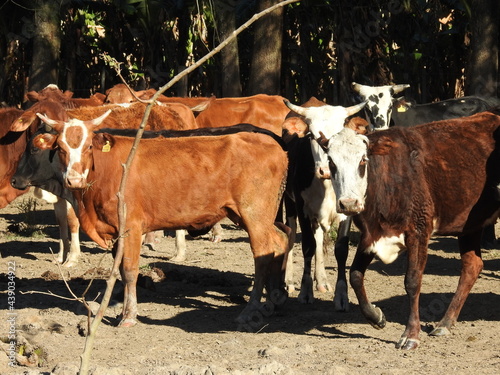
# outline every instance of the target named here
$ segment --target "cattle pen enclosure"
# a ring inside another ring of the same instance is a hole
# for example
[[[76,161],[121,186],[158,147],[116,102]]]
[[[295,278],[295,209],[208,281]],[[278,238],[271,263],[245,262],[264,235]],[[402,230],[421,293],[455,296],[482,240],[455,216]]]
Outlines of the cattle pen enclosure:
[[[399,374],[412,374],[450,372],[457,374],[497,374],[500,367],[500,354],[497,346],[500,333],[500,249],[483,250],[484,269],[474,287],[451,334],[445,337],[431,337],[423,333],[421,346],[416,351],[398,351],[394,346],[405,324],[409,308],[404,287],[405,255],[389,266],[375,261],[366,274],[367,291],[372,301],[383,310],[387,318],[387,327],[378,331],[366,323],[359,310],[353,291],[349,289],[350,311],[344,314],[333,310],[333,292],[315,293],[316,301],[304,306],[297,301],[298,290],[291,294],[283,307],[270,316],[264,316],[258,330],[242,329],[234,320],[245,306],[251,285],[254,267],[246,232],[224,220],[223,242],[213,243],[205,236],[187,241],[187,261],[180,263],[169,262],[175,251],[173,237],[163,237],[155,248],[143,247],[140,262],[141,273],[138,291],[139,324],[131,328],[115,328],[121,308],[119,286],[98,332],[91,365],[92,374]],[[86,311],[80,303],[72,300],[49,248],[58,252],[58,233],[51,205],[37,201],[35,212],[29,212],[31,197],[28,193],[0,211],[1,303],[2,316],[0,330],[3,350],[0,354],[0,374],[76,374],[85,340]],[[431,240],[420,305],[422,330],[427,333],[443,313],[457,285],[460,263],[454,237],[436,237]],[[112,257],[82,235],[82,255],[77,266],[62,271],[74,293],[80,297],[93,274],[96,278],[85,297],[91,302],[105,288],[105,278],[112,265]],[[26,366],[9,367],[8,335],[13,324],[17,331],[16,342]],[[332,244],[326,260],[329,282],[333,286],[337,273]],[[300,244],[295,244],[295,278],[298,289],[302,270]],[[25,223],[41,225],[40,231],[28,236]],[[8,282],[14,282],[14,300],[8,300]],[[15,266],[14,277],[9,278],[9,266]],[[351,242],[349,264],[356,248]],[[46,295],[50,292],[65,298]]]

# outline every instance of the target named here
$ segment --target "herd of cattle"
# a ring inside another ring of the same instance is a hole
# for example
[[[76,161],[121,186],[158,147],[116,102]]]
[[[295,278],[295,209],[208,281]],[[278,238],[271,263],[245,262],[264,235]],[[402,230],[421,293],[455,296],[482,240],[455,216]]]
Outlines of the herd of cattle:
[[[121,326],[136,325],[137,309],[136,284],[142,242],[152,240],[158,230],[176,230],[177,261],[185,258],[185,230],[194,235],[207,232],[226,216],[247,231],[255,263],[254,285],[248,303],[237,321],[250,322],[259,308],[265,289],[275,304],[292,286],[292,249],[300,222],[304,268],[298,300],[306,304],[314,301],[314,283],[319,291],[331,290],[323,264],[324,238],[338,224],[335,256],[339,267],[333,306],[345,312],[349,306],[346,270],[349,232],[352,220],[362,233],[350,272],[350,282],[364,316],[375,328],[383,328],[386,320],[381,310],[369,302],[364,286],[364,273],[375,256],[390,264],[403,249],[409,253],[405,284],[411,310],[405,331],[395,347],[414,350],[420,343],[419,297],[429,238],[435,234],[458,236],[462,268],[457,290],[442,320],[437,323],[432,335],[448,334],[482,268],[481,241],[484,228],[494,225],[500,213],[500,119],[494,99],[467,97],[414,106],[397,97],[408,85],[367,86],[353,83],[353,90],[360,102],[350,107],[332,106],[313,98],[298,107],[281,96],[259,95],[241,98],[173,98],[160,96],[149,114],[145,131],[128,174],[125,196],[127,210],[123,260],[120,269],[125,292]],[[60,249],[57,260],[70,268],[78,262],[80,226],[95,243],[106,248],[113,248],[119,231],[117,194],[126,162],[153,90],[134,92],[121,83],[105,92],[82,100],[52,84],[39,92],[28,92],[29,109],[0,108],[0,209],[33,186],[52,194],[57,221],[60,227]]]

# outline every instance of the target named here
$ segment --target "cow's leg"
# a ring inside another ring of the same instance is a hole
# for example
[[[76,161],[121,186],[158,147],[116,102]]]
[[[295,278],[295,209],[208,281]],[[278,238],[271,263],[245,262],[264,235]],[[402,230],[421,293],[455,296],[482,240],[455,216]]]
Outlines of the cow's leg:
[[[217,222],[212,228],[210,232],[210,241],[216,243],[217,243],[221,242],[223,230],[221,225],[220,222]]]
[[[374,253],[370,252],[366,252],[365,248],[361,246],[363,242],[362,239],[352,263],[350,273],[350,283],[356,295],[362,313],[369,323],[375,328],[380,329],[385,327],[386,320],[382,310],[369,302],[364,285],[364,276],[367,269],[374,257]]]
[[[396,348],[406,350],[416,349],[420,343],[419,339],[420,329],[419,300],[423,274],[427,260],[427,248],[428,238],[422,239],[411,235],[407,235],[405,241],[408,256],[407,267],[405,278],[405,289],[409,300],[410,308],[410,312],[405,331],[399,340],[396,344]]]
[[[349,311],[349,304],[346,274],[346,265],[349,248],[349,235],[352,218],[348,217],[340,222],[334,251],[337,264],[337,279],[334,296],[334,307],[336,311]]]
[[[303,273],[298,301],[301,303],[313,303],[314,299],[312,272],[312,260],[316,251],[316,246],[315,237],[310,220],[300,213],[299,218],[302,236],[302,242],[301,240],[304,265]]]
[[[186,259],[186,230],[176,230],[175,233],[175,243],[176,255],[170,259],[170,261],[179,262],[185,261]]]
[[[79,234],[80,224],[77,216],[71,204],[66,201],[67,215],[67,220],[71,237],[71,241],[69,253],[67,259],[63,265],[66,267],[71,267],[77,264],[81,253]]]
[[[290,229],[290,233],[289,250],[287,258],[285,276],[285,285],[289,294],[295,291],[295,286],[293,280],[294,267],[293,260],[293,248],[295,241],[297,230],[297,216],[295,207],[295,203],[289,198],[285,195],[284,200],[286,219],[286,224]]]
[[[240,328],[252,331],[259,329],[262,325],[264,319],[272,314],[275,308],[283,304],[286,299],[286,293],[283,286],[284,261],[288,246],[290,231],[289,229],[284,232],[285,226],[280,223],[279,228],[274,226],[269,229],[253,227],[248,228],[250,243],[254,258],[255,270],[254,283],[248,304],[238,317],[236,321],[240,323]],[[261,304],[264,286],[267,288],[268,299],[265,304]]]
[[[159,240],[163,235],[163,230],[160,230],[156,231],[152,231],[145,234],[143,242],[144,245],[150,245],[150,247],[154,250],[155,250],[156,244],[161,240]]]
[[[142,238],[142,234],[135,229],[129,231],[129,235],[124,238],[124,245],[123,258],[121,263],[120,270],[124,287],[124,297],[122,317],[118,327],[129,327],[134,326],[137,322],[137,302],[136,287],[139,270],[139,260]]]
[[[316,288],[319,292],[324,293],[333,290],[331,286],[328,282],[325,267],[324,260],[325,248],[325,238],[324,240],[325,233],[324,229],[320,225],[316,225],[313,231],[315,240],[316,247],[315,252],[315,269],[314,274],[315,276]]]
[[[481,258],[481,251],[480,249],[481,235],[480,231],[472,234],[459,236],[459,244],[462,266],[461,273],[457,289],[444,316],[429,335],[439,336],[448,334],[452,326],[456,323],[459,314],[471,290],[483,268],[483,262]]]
[[[59,228],[59,250],[57,255],[56,262],[61,264],[65,262],[66,255],[69,251],[70,247],[69,235],[68,226],[68,213],[65,199],[59,198],[54,204],[54,208],[56,220]]]

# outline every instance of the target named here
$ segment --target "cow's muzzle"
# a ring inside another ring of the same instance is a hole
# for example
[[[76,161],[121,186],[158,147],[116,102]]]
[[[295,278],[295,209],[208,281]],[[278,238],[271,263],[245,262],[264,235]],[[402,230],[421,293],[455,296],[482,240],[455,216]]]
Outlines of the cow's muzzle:
[[[338,213],[341,213],[350,216],[358,214],[364,210],[364,203],[357,199],[353,198],[342,198],[338,200],[338,205],[337,209]]]

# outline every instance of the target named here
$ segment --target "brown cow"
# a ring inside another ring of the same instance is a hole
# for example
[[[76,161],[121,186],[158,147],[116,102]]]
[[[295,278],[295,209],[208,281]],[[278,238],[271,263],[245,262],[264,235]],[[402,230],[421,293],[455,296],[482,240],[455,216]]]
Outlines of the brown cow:
[[[362,313],[373,327],[384,328],[386,321],[383,312],[369,301],[364,286],[364,275],[375,255],[385,263],[393,262],[401,251],[407,250],[407,269],[405,279],[405,287],[409,300],[410,313],[406,328],[395,347],[403,349],[413,349],[418,346],[420,329],[419,300],[423,274],[427,259],[427,247],[431,235],[457,235],[462,264],[462,268],[457,290],[444,316],[431,333],[436,336],[447,334],[456,321],[468,295],[483,267],[481,256],[481,238],[484,227],[497,219],[500,212],[499,188],[500,184],[500,116],[489,112],[483,112],[469,117],[439,121],[408,128],[393,128],[364,136],[347,127],[331,138],[319,140],[327,149],[330,165],[332,182],[337,198],[337,211],[349,215],[356,215],[352,218],[362,234],[350,272],[350,281],[358,299]]]
[[[129,128],[138,127],[144,114],[146,104],[140,103],[135,103],[126,107],[114,105],[109,105],[93,107],[82,107],[65,110],[59,101],[45,100],[37,103],[32,107],[24,112],[12,125],[12,129],[16,131],[22,131],[27,127],[35,127],[39,120],[35,112],[35,110],[61,120],[66,120],[71,116],[86,119],[92,119],[111,109],[111,114],[101,126],[108,128]],[[58,262],[63,263],[67,268],[76,264],[81,252],[78,239],[79,224],[72,207],[63,200],[55,202],[56,218],[60,226],[61,240],[60,250],[57,258]],[[192,111],[184,105],[176,103],[171,105],[155,105],[152,109],[148,122],[147,128],[152,130],[171,129],[192,129],[197,127]],[[68,220],[71,237],[71,244],[69,241],[67,232],[68,228],[63,225]],[[182,250],[182,240],[177,240],[176,246]],[[181,239],[186,234],[182,233],[176,237]],[[145,242],[151,241],[152,233]],[[12,177],[13,171],[9,178],[9,182]],[[67,214],[67,220],[63,215]],[[62,207],[64,205],[67,210]]]
[[[197,123],[200,128],[211,128],[227,126],[243,123],[247,123],[270,130],[278,136],[282,136],[282,124],[289,110],[283,103],[283,97],[265,95],[261,94],[249,97],[234,98],[196,97],[168,97],[161,94],[157,101],[164,103],[181,103],[189,107],[195,113]],[[155,89],[135,91],[120,83],[114,86],[106,91],[106,102],[118,104],[123,103],[132,103],[140,99],[149,99],[156,93]],[[212,242],[219,242],[222,237],[222,229],[219,222],[213,229],[212,236]],[[180,261],[185,260],[185,246],[177,246],[177,253],[174,260]]]
[[[208,128],[229,126],[241,123],[247,123],[273,131],[277,135],[281,136],[282,132],[282,124],[289,110],[283,102],[284,98],[277,95],[269,95],[260,94],[248,97],[218,98],[195,97],[193,98],[172,97],[160,96],[158,102],[169,103],[182,103],[189,107],[195,112],[199,112],[196,118],[199,128]],[[118,104],[123,103],[130,103],[137,100],[130,92],[130,90],[123,84],[118,84],[107,91],[106,102]],[[148,99],[152,97],[156,91],[152,89],[134,92],[137,97],[144,99]]]
[[[11,178],[15,171],[19,160],[26,147],[27,141],[27,135],[20,132],[15,132],[11,131],[11,124],[24,112],[16,108],[1,108],[0,111],[0,209],[6,206],[18,196],[27,192],[27,190],[18,190],[13,188],[10,183]],[[34,129],[27,129],[28,132],[34,132]]]
[[[99,106],[104,104],[105,99],[105,95],[97,93],[88,98],[73,98],[73,92],[67,90],[63,92],[56,84],[50,84],[43,89],[39,91],[31,91],[26,94],[29,101],[32,102],[41,102],[45,100],[50,100],[58,102],[62,104],[66,108],[75,108],[85,106]]]
[[[280,138],[269,132],[265,134],[244,132],[228,135],[142,139],[130,171],[125,196],[127,215],[123,260],[121,264],[122,279],[125,285],[125,298],[121,326],[133,326],[136,322],[137,309],[136,286],[142,233],[161,229],[186,229],[199,230],[212,226],[223,218],[228,217],[247,231],[255,261],[255,283],[248,305],[238,318],[243,322],[250,322],[257,312],[266,280],[268,295],[282,295],[282,267],[288,244],[287,234],[275,226],[274,222],[286,179],[288,161],[286,153],[278,142]],[[34,144],[41,148],[49,148],[56,144],[64,169],[65,184],[72,189],[78,204],[82,227],[92,239],[105,248],[118,235],[117,195],[122,174],[122,165],[128,157],[133,143],[132,138],[92,132],[106,119],[107,113],[97,119],[86,121],[71,118],[68,122],[52,120],[40,114],[43,121],[54,127],[59,135],[43,134],[34,138]]]

